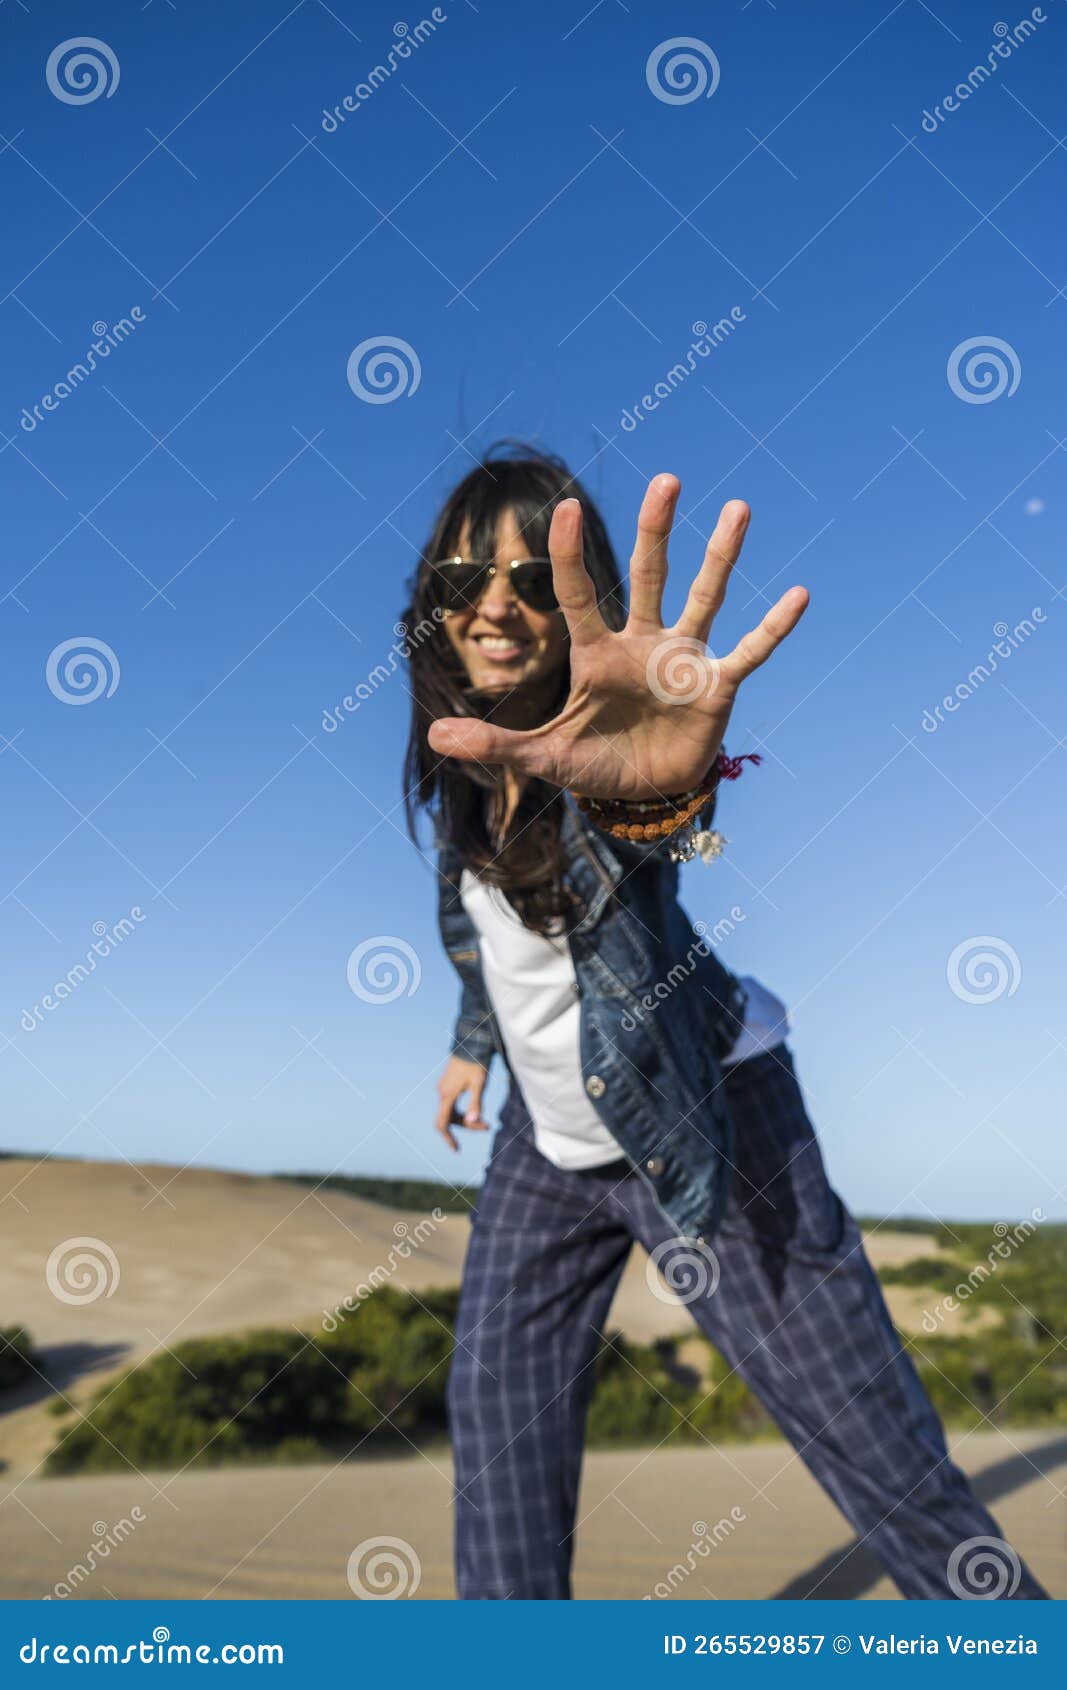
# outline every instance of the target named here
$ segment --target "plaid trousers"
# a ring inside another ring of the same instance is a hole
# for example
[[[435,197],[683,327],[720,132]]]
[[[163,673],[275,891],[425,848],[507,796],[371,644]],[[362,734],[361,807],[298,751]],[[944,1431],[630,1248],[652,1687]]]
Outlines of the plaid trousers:
[[[947,1453],[942,1427],[895,1332],[854,1221],[830,1186],[785,1045],[727,1070],[725,1082],[735,1129],[733,1192],[722,1226],[712,1242],[720,1274],[687,1307],[701,1329],[753,1391],[855,1530],[909,1598],[952,1598],[947,1566],[954,1550],[971,1539],[1002,1536]],[[634,1238],[667,1266],[673,1232],[645,1180],[624,1161],[586,1171],[561,1171],[538,1151],[521,1097],[513,1094],[504,1115],[474,1219],[464,1273],[449,1391],[449,1421],[455,1458],[456,1588],[461,1599],[567,1598],[586,1415],[600,1333]],[[1023,1565],[1015,1599],[1046,1594]]]

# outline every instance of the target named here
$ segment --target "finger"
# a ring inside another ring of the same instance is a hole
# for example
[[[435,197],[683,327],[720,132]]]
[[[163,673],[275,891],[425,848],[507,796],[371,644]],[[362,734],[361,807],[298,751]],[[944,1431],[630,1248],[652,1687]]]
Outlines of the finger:
[[[536,741],[531,744],[532,736],[524,732],[500,728],[475,718],[440,718],[430,725],[428,736],[431,749],[440,755],[490,765],[503,765],[527,773],[540,773],[540,766]]]
[[[806,587],[794,586],[788,590],[767,613],[757,627],[744,635],[732,652],[722,660],[721,668],[735,685],[767,661],[775,649],[795,628],[809,603],[809,595]]]
[[[485,1084],[484,1078],[478,1078],[471,1083],[468,1105],[463,1117],[463,1123],[468,1129],[477,1130],[487,1130],[487,1124],[482,1115],[482,1100]]]
[[[677,477],[663,473],[653,478],[647,490],[639,512],[636,542],[629,569],[630,593],[628,624],[644,629],[650,628],[657,630],[662,627],[661,613],[662,597],[668,569],[667,548],[681,487]]]
[[[713,621],[723,601],[730,573],[741,551],[751,514],[747,504],[740,500],[730,500],[722,509],[715,529],[708,543],[703,562],[691,586],[677,629],[683,635],[704,641],[708,639]]]
[[[439,1104],[435,1121],[435,1128],[450,1144],[453,1149],[458,1149],[458,1144],[450,1129],[451,1124],[454,1114],[454,1106],[457,1094],[453,1089],[439,1091]]]
[[[461,1127],[465,1130],[485,1131],[489,1130],[487,1121],[478,1114],[469,1112],[462,1113],[456,1108],[452,1113],[450,1124]]]
[[[454,1124],[461,1126],[466,1130],[488,1131],[488,1123],[479,1115],[468,1112],[462,1115],[457,1111],[454,1116]]]
[[[553,513],[548,540],[555,594],[566,620],[573,645],[590,644],[604,635],[607,630],[597,605],[595,588],[584,566],[582,539],[582,515],[579,501],[573,497],[560,501]]]

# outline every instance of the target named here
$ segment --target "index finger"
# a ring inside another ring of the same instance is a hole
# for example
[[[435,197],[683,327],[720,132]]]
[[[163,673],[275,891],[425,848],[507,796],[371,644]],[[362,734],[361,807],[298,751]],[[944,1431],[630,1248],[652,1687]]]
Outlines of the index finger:
[[[451,1130],[451,1122],[455,1097],[444,1096],[439,1103],[435,1123],[435,1128],[455,1152],[459,1148],[457,1140]]]
[[[607,629],[598,607],[595,587],[585,567],[583,559],[581,506],[577,498],[570,497],[561,501],[553,512],[548,541],[555,595],[566,620],[572,643],[577,646],[592,644],[606,633]]]

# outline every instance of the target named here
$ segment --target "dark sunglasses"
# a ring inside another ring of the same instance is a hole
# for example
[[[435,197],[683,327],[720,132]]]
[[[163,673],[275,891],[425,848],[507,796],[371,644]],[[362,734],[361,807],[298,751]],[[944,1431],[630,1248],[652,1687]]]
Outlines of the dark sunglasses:
[[[551,561],[547,557],[512,561],[504,567],[491,561],[454,557],[436,562],[431,566],[441,588],[444,610],[451,612],[473,610],[482,596],[492,576],[503,570],[511,588],[522,603],[535,611],[546,612],[559,608],[553,585]]]

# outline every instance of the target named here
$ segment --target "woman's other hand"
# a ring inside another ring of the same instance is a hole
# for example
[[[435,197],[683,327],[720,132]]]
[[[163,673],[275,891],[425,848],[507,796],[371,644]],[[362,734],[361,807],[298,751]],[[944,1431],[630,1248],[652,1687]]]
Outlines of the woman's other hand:
[[[452,1128],[458,1126],[468,1129],[482,1131],[488,1130],[488,1124],[481,1115],[483,1094],[489,1070],[483,1065],[452,1055],[438,1084],[439,1104],[436,1121],[436,1129],[455,1152],[460,1148]],[[459,1101],[465,1094],[469,1094],[464,1108],[459,1108]]]

